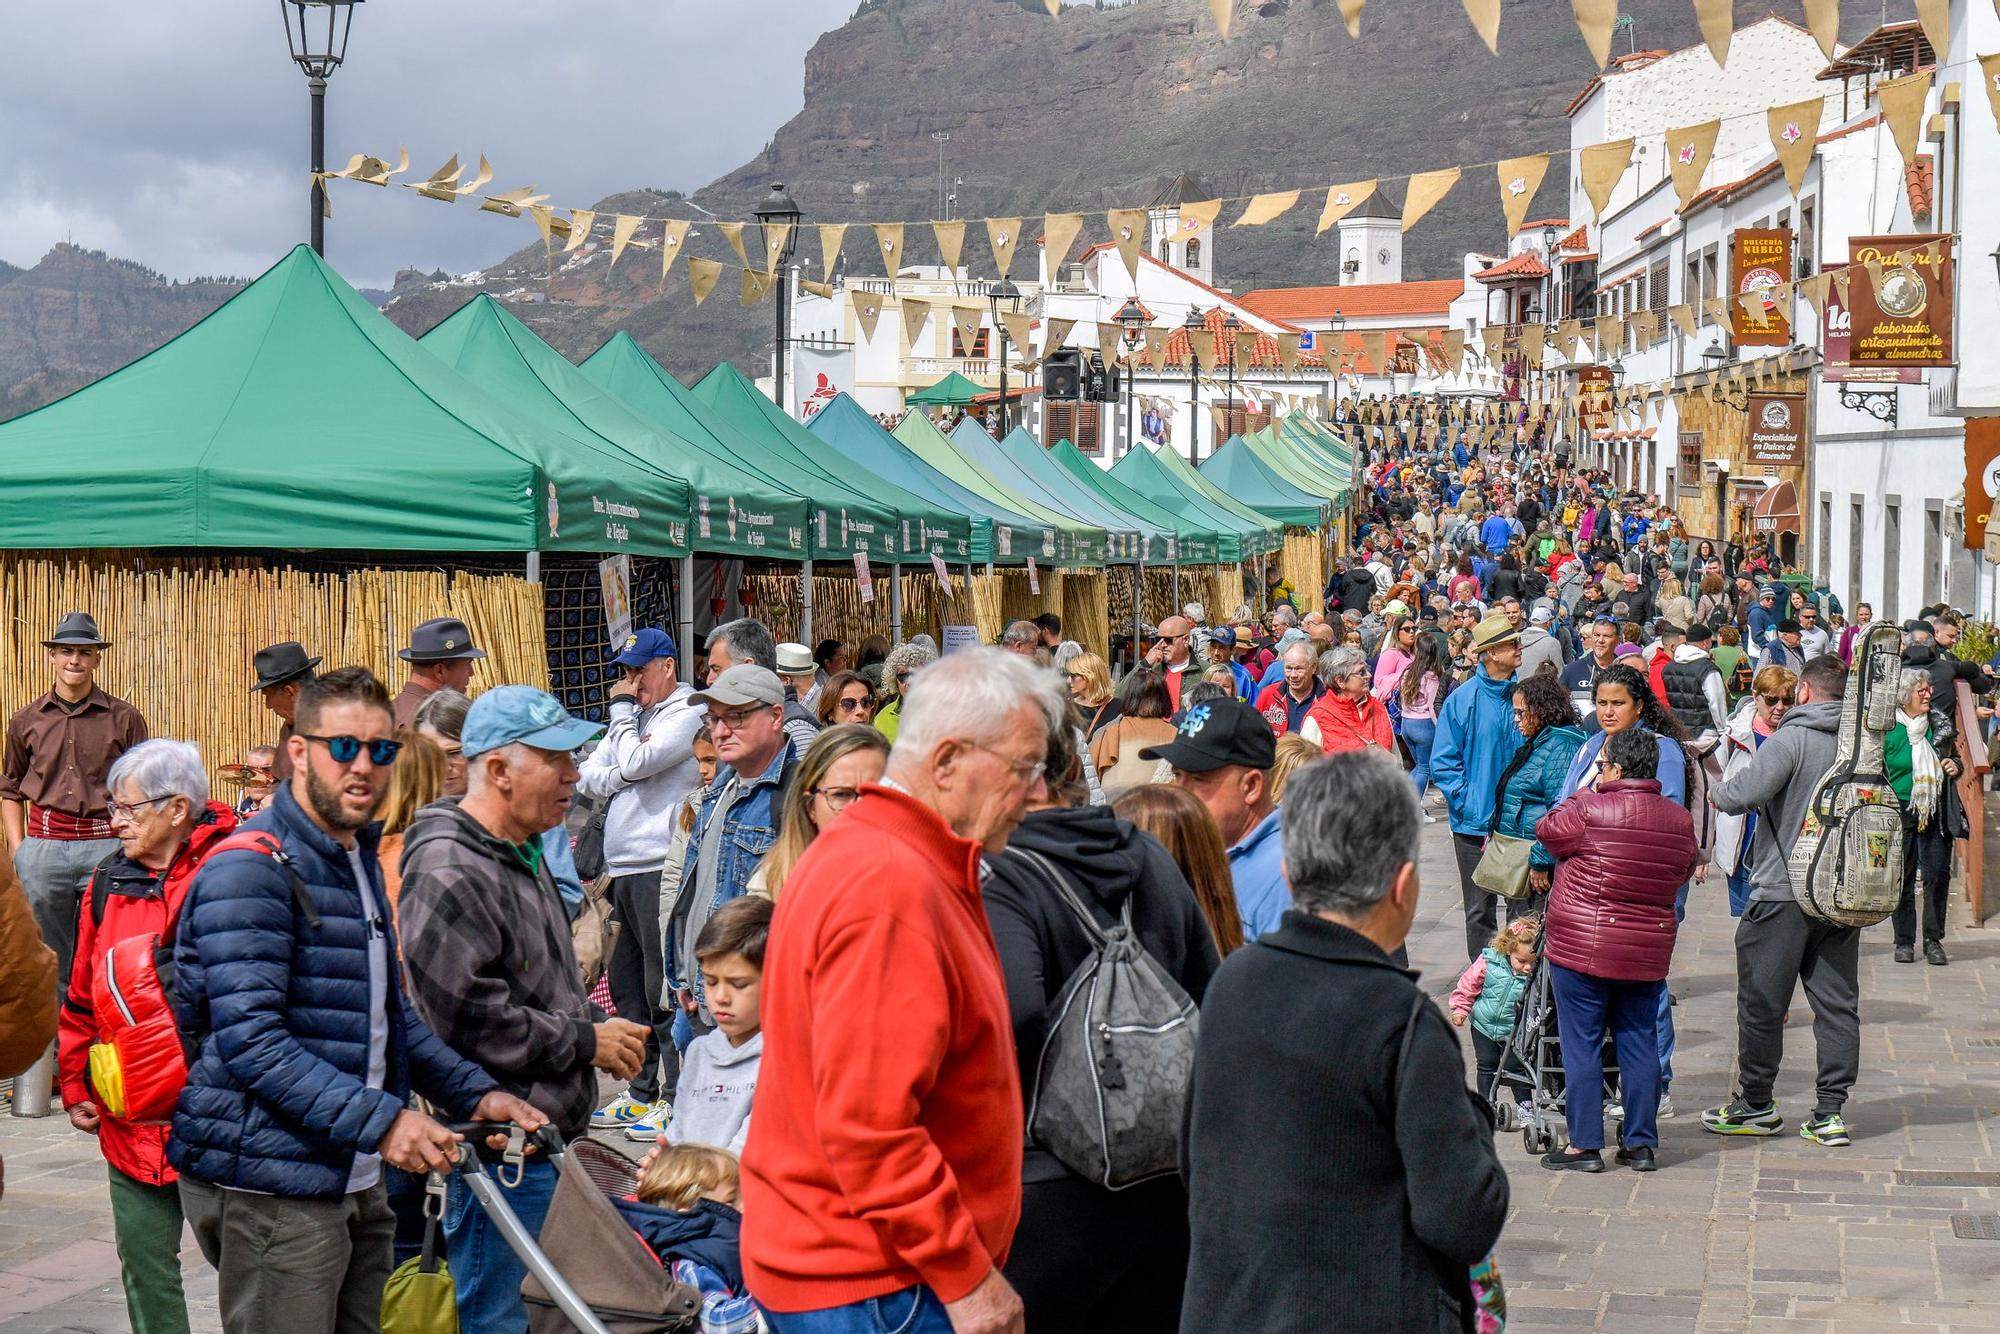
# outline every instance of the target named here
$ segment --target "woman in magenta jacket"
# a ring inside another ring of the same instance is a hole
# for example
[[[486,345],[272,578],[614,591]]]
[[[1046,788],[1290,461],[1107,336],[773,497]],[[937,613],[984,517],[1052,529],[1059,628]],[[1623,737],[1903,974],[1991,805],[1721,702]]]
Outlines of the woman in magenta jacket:
[[[1607,1027],[1615,1042],[1625,1112],[1618,1161],[1640,1171],[1654,1171],[1659,1093],[1658,1007],[1676,936],[1675,896],[1703,857],[1689,815],[1679,803],[1662,795],[1656,776],[1660,750],[1650,732],[1630,728],[1607,737],[1595,787],[1578,791],[1536,824],[1536,838],[1559,860],[1544,925],[1543,959],[1550,972],[1561,1039],[1570,1145],[1544,1156],[1543,1165],[1554,1170],[1602,1171],[1602,1047]]]

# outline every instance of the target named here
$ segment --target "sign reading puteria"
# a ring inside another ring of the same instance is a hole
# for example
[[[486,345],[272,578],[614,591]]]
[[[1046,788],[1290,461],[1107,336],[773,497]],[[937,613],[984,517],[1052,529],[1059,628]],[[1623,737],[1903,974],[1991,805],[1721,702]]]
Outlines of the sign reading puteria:
[[[1850,262],[1853,267],[1849,284],[1851,326],[1848,353],[1849,364],[1858,367],[1947,367],[1953,364],[1953,301],[1952,238],[1946,235],[1856,237],[1850,243]]]

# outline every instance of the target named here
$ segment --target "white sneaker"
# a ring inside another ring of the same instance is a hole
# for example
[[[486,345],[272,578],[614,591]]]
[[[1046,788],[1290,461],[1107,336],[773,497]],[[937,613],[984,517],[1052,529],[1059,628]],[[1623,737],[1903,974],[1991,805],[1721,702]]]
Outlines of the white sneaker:
[[[631,1125],[649,1111],[650,1104],[635,1100],[628,1094],[621,1094],[609,1104],[593,1112],[590,1123],[592,1129],[605,1130]]]
[[[1663,1092],[1659,1099],[1656,1117],[1661,1120],[1674,1118],[1675,1114],[1671,1095]]]
[[[1423,823],[1426,825],[1433,825],[1438,823],[1438,819],[1427,811],[1422,812]]]
[[[669,1100],[663,1098],[650,1105],[640,1117],[629,1124],[624,1131],[625,1137],[633,1141],[649,1143],[655,1142],[664,1131],[672,1115],[672,1106]]]

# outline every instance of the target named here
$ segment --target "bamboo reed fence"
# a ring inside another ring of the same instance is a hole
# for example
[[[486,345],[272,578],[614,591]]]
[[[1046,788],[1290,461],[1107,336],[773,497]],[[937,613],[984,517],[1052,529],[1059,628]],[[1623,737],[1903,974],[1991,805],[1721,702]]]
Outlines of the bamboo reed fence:
[[[11,713],[49,688],[51,676],[43,640],[67,611],[90,611],[111,643],[97,677],[102,687],[139,707],[152,735],[195,742],[210,769],[239,761],[246,749],[275,741],[279,724],[252,692],[254,652],[273,643],[293,638],[324,660],[321,670],[352,664],[369,667],[393,694],[405,670],[394,655],[420,621],[447,613],[461,617],[490,657],[475,664],[473,691],[504,683],[548,686],[542,590],[522,578],[429,570],[358,569],[337,574],[267,565],[257,557],[142,557],[136,553],[95,552],[50,557],[0,552],[0,599],[8,611],[0,647],[0,698]]]
[[[1325,586],[1325,535],[1322,529],[1286,528],[1282,549],[1275,558],[1283,577],[1294,585],[1302,611],[1323,610],[1322,592]]]
[[[995,643],[1008,622],[1053,612],[1063,619],[1065,634],[1101,656],[1109,650],[1108,580],[1104,570],[1052,570],[1039,573],[1040,594],[1031,592],[1025,569],[1007,569],[966,578],[954,573],[951,596],[946,597],[933,570],[909,567],[903,574],[903,639],[925,632],[942,646],[945,625],[974,625],[982,643]],[[853,644],[871,633],[891,637],[890,571],[885,569],[873,579],[873,601],[861,602],[858,582],[849,572],[813,576],[813,640],[836,639]],[[744,579],[753,599],[745,610],[768,625],[779,642],[803,642],[799,574],[773,570],[748,573]]]

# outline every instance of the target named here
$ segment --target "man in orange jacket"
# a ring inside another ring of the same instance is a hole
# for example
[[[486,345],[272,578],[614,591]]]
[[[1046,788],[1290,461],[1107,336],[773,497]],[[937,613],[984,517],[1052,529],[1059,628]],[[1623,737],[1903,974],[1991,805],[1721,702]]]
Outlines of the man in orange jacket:
[[[765,973],[764,1058],[742,1170],[744,1269],[750,1289],[777,1333],[879,1326],[916,1334],[1020,1334],[1023,1305],[1000,1273],[1020,1215],[1023,1115],[1005,984],[980,893],[980,854],[1000,850],[1030,803],[1043,798],[1047,733],[1068,715],[1055,677],[1016,655],[984,648],[959,652],[919,671],[910,682],[887,774],[818,835],[788,879],[773,922]]]

